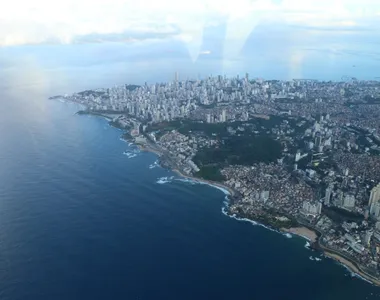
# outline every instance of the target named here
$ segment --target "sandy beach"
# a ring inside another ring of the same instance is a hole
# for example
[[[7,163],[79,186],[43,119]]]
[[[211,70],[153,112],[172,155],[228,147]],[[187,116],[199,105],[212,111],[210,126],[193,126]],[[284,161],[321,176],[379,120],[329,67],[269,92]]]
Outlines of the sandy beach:
[[[186,175],[181,172],[177,169],[173,169],[172,171],[184,178],[201,183],[202,183],[220,188],[227,191],[232,196],[236,195],[235,194],[235,191],[232,189],[220,183],[207,180],[194,177]]]
[[[292,228],[281,228],[282,231],[288,232],[305,238],[314,243],[317,240],[318,236],[314,231],[309,229],[305,227],[294,227]]]
[[[324,251],[325,256],[329,257],[337,261],[345,266],[353,272],[357,274],[367,280],[376,285],[380,286],[380,280],[374,278],[364,273],[354,264],[350,261],[341,256],[338,255],[330,252]]]

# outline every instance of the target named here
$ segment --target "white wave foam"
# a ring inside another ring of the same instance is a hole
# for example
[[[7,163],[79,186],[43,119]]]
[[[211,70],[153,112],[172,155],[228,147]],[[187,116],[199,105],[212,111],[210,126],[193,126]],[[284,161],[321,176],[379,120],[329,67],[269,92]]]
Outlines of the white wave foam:
[[[153,169],[154,168],[159,167],[159,165],[158,160],[156,161],[150,165],[149,164],[149,169]]]
[[[226,195],[231,195],[231,194],[227,189],[222,187],[218,185],[214,185],[214,184],[198,180],[189,178],[178,178],[175,180],[179,181],[192,184],[198,184],[207,185],[211,187],[215,188],[221,191]]]
[[[317,257],[309,256],[309,259],[313,261],[321,261],[322,259]]]
[[[183,178],[180,178],[175,180],[179,181],[193,185],[199,184],[201,183],[194,181],[196,180],[192,180],[187,178],[181,179]]]
[[[238,217],[234,214],[232,215],[228,214],[227,209],[228,205],[226,205],[222,207],[222,213],[225,215],[238,221],[241,221],[248,222],[255,226],[259,226],[264,228],[273,232],[280,233],[278,234],[284,235],[284,233],[273,228],[269,227],[265,225],[249,219],[247,218],[242,218]]]
[[[288,233],[284,233],[283,235],[288,238],[292,238],[293,237],[292,234]]]
[[[172,182],[172,181],[174,177],[175,176],[170,176],[172,177],[162,177],[158,179],[157,179],[156,183],[161,184],[169,183]]]
[[[310,244],[308,240],[304,246],[306,249],[310,249]]]
[[[355,277],[365,281],[368,283],[370,283],[371,285],[375,285],[372,282],[365,278],[360,275],[361,274],[356,273],[349,268],[349,267],[342,263],[334,259],[337,263],[346,269],[349,273],[351,277]]]
[[[125,155],[129,158],[133,158],[137,156],[137,153],[136,153],[132,151],[127,151],[123,152],[123,155]]]

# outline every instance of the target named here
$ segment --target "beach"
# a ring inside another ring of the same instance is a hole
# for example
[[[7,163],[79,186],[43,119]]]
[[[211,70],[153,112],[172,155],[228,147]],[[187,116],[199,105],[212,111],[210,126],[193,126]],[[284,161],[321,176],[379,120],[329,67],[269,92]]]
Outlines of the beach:
[[[314,243],[315,242],[317,241],[318,237],[317,233],[316,232],[305,227],[294,227],[292,228],[281,228],[282,231],[297,235],[307,239],[308,240]]]
[[[347,259],[337,254],[326,251],[324,251],[324,255],[333,259],[337,261],[349,269],[349,270],[358,275],[367,281],[372,283],[378,286],[380,286],[380,280],[376,279],[369,275],[363,272],[353,263]]]

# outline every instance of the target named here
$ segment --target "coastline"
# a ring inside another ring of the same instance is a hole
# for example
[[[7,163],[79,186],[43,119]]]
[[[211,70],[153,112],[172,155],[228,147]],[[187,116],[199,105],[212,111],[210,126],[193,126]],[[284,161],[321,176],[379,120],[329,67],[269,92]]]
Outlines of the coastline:
[[[303,238],[304,238],[313,243],[317,242],[318,238],[318,236],[316,232],[310,229],[303,226],[299,226],[301,227],[282,228],[280,228],[280,230],[288,233],[294,234]]]
[[[354,274],[359,276],[361,279],[366,281],[377,286],[380,286],[380,280],[374,278],[361,270],[360,269],[356,264],[345,258],[337,254],[327,251],[329,250],[324,250],[323,253],[325,256],[330,258],[336,261],[341,264]]]
[[[177,168],[174,168],[170,170],[172,171],[181,177],[188,179],[192,181],[213,186],[223,190],[228,193],[231,197],[235,197],[237,193],[231,188],[221,183],[192,176],[188,175],[187,175],[182,172]],[[143,145],[137,144],[137,145],[141,151],[151,152],[154,153],[160,157],[164,155],[159,149],[155,149],[152,147],[148,145]]]
[[[326,256],[336,261],[358,276],[359,278],[377,286],[380,286],[380,279],[375,278],[361,270],[357,263],[353,262],[346,258],[321,245],[319,241],[321,234],[314,230],[300,224],[300,226],[285,228],[268,228],[271,230],[275,230],[279,232],[294,234],[303,238],[316,245],[315,249],[318,250]],[[169,169],[181,177],[201,184],[205,184],[219,189],[229,196],[236,197],[238,193],[233,189],[221,183],[184,174],[177,168],[171,168],[169,165]],[[159,157],[165,156],[164,154],[157,146],[153,147],[150,143],[144,145],[137,143],[133,140],[128,140],[122,137],[121,137],[124,141],[133,143],[142,151],[154,153]],[[109,117],[102,114],[91,114],[93,115],[102,117],[109,121],[113,120]],[[257,223],[257,221],[249,218],[253,222]],[[110,125],[119,129],[121,129],[111,124]],[[227,212],[228,217],[230,216]]]

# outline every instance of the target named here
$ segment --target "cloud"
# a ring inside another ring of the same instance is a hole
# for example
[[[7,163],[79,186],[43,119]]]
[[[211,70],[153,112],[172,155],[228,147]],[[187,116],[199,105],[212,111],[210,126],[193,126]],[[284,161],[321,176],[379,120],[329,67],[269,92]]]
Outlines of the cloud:
[[[201,55],[207,55],[211,54],[211,51],[209,50],[203,50],[205,51],[201,51],[200,54]]]
[[[257,26],[264,24],[268,26],[273,23],[291,26],[298,30],[311,31],[340,31],[344,32],[365,31],[380,32],[380,2],[376,0],[309,0],[195,0],[189,1],[167,0],[71,0],[61,1],[39,0],[0,0],[3,4],[0,13],[0,46],[8,46],[29,44],[58,43],[72,43],[126,42],[131,43],[148,40],[176,39],[186,44],[190,56],[194,62],[202,52],[203,35],[205,28],[225,24],[226,28],[224,37],[223,58],[236,58],[240,54],[245,43]]]

